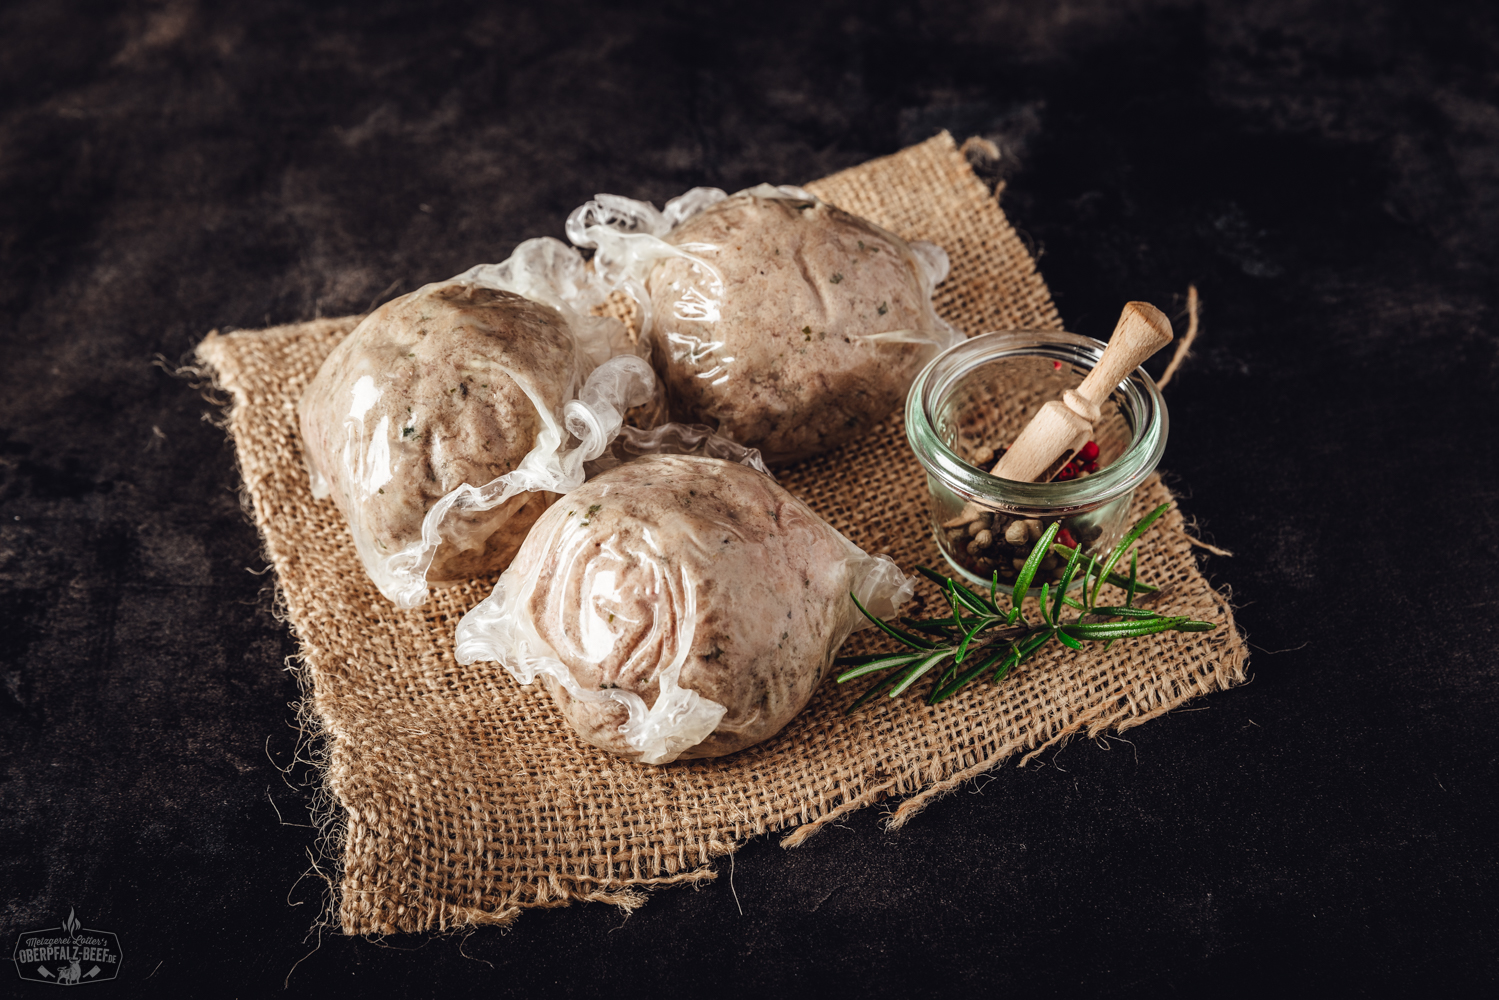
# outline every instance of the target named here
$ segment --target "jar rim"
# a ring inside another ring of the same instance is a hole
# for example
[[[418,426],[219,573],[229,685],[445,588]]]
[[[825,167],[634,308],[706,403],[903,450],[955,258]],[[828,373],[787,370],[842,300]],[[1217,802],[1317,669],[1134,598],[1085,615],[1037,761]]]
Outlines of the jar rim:
[[[907,439],[924,468],[955,493],[982,506],[1029,516],[1062,516],[1099,507],[1135,489],[1155,468],[1164,451],[1170,422],[1164,400],[1152,378],[1138,367],[1112,391],[1121,391],[1132,416],[1133,432],[1130,445],[1112,464],[1087,477],[1060,482],[1032,483],[1001,478],[970,465],[942,440],[936,429],[935,410],[956,383],[975,368],[1000,358],[1030,356],[1065,361],[1090,371],[1101,357],[1106,345],[1095,339],[1062,331],[1016,330],[983,333],[945,350],[923,368],[908,392],[905,416]]]

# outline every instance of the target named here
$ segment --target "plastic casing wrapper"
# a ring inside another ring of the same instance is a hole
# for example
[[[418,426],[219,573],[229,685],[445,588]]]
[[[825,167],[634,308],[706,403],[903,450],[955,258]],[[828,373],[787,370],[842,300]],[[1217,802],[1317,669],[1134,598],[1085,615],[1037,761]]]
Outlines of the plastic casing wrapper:
[[[523,685],[541,678],[581,739],[648,765],[730,753],[775,734],[805,706],[850,631],[868,624],[849,597],[852,591],[875,615],[890,616],[911,596],[913,585],[887,556],[869,556],[763,473],[746,465],[695,455],[647,455],[602,473],[543,513],[491,595],[464,616],[456,632],[456,657],[460,663],[497,660]]]
[[[665,209],[613,195],[600,195],[570,214],[566,234],[579,246],[596,248],[595,265],[604,281],[627,288],[646,311],[643,329],[675,419],[703,423],[744,444],[759,448],[771,465],[795,461],[836,447],[867,431],[899,406],[912,380],[927,361],[963,337],[936,314],[930,297],[950,268],[945,250],[925,241],[910,242],[795,187],[762,185],[729,196],[719,189],[697,188],[667,203]]]
[[[430,584],[468,578],[503,567],[544,505],[584,482],[584,463],[600,458],[618,433],[625,410],[648,403],[656,389],[652,371],[618,320],[590,314],[610,292],[577,251],[557,239],[532,239],[501,264],[480,266],[387,303],[368,316],[330,355],[298,405],[304,449],[315,497],[333,496],[348,522],[361,562],[380,592],[402,609],[424,604]]]

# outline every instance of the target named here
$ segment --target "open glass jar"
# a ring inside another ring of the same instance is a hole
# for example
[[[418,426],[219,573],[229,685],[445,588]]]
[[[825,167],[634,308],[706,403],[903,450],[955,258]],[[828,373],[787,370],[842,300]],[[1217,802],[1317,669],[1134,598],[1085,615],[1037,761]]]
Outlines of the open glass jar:
[[[1102,417],[1094,426],[1097,471],[1064,481],[1026,483],[997,477],[986,472],[1044,403],[1079,385],[1101,356],[1106,345],[1090,338],[1057,331],[1017,331],[979,335],[938,355],[918,376],[908,394],[905,417],[907,438],[928,475],[930,516],[939,547],[952,567],[969,580],[986,588],[997,571],[1001,590],[1007,590],[1046,526],[1060,521],[1059,542],[1082,545],[1084,557],[1095,552],[1104,559],[1125,532],[1133,493],[1155,468],[1167,443],[1168,419],[1164,401],[1150,376],[1138,368],[1101,403]],[[1053,553],[1043,563],[1035,583],[1059,580],[1063,562]]]

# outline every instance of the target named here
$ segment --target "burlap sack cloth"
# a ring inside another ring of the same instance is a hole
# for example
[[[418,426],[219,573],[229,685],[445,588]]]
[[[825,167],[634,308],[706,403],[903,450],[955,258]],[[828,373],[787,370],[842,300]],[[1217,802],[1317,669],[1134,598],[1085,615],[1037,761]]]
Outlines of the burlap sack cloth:
[[[904,796],[890,823],[899,827],[933,799],[1019,752],[1034,754],[1079,732],[1095,735],[1140,724],[1196,696],[1244,681],[1245,650],[1226,602],[1200,576],[1176,509],[1148,535],[1140,554],[1143,579],[1174,588],[1165,609],[1225,624],[1210,634],[1165,634],[1071,654],[1056,645],[997,686],[984,682],[934,708],[913,695],[842,715],[862,686],[825,683],[808,708],[776,738],[725,759],[649,767],[618,760],[575,739],[538,685],[523,689],[496,664],[458,665],[452,651],[454,629],[462,614],[492,590],[493,578],[438,591],[427,607],[403,613],[383,599],[362,572],[343,520],[330,501],[313,501],[301,458],[294,404],[328,352],[357,322],[349,317],[208,337],[198,351],[233,397],[229,422],[246,486],[310,679],[310,718],[326,741],[327,786],[347,815],[334,817],[331,842],[343,865],[337,903],[342,928],[353,935],[427,931],[512,921],[523,908],[597,899],[633,908],[646,888],[715,878],[710,862],[756,834],[789,830],[781,844],[794,846],[837,817],[888,797]],[[917,146],[808,185],[819,196],[909,238],[934,240],[951,254],[952,272],[937,294],[941,313],[969,334],[998,329],[1059,327],[1058,316],[1036,267],[992,195],[945,133]],[[927,524],[924,474],[907,446],[898,412],[853,445],[781,473],[780,481],[865,550],[890,553],[902,567],[942,566]],[[1136,516],[1170,497],[1154,476],[1136,498]],[[845,653],[875,641],[871,630],[856,634]]]

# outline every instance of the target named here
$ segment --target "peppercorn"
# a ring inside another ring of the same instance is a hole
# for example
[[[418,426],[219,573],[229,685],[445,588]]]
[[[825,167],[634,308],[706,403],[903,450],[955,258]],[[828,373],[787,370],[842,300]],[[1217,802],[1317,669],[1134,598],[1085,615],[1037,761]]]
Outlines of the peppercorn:
[[[1062,466],[1051,480],[1055,482],[1069,481],[1080,477],[1085,473],[1092,473],[1098,470],[1097,458],[1099,454],[1098,445],[1093,441],[1089,441],[1082,446],[1072,457],[1069,461]]]

